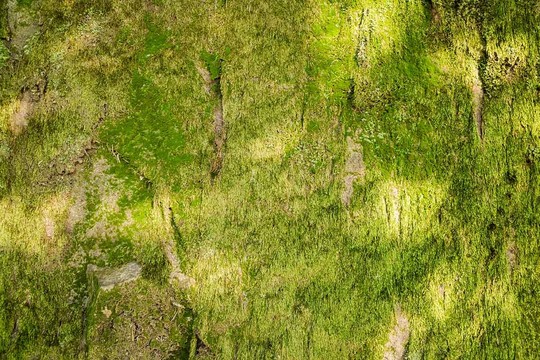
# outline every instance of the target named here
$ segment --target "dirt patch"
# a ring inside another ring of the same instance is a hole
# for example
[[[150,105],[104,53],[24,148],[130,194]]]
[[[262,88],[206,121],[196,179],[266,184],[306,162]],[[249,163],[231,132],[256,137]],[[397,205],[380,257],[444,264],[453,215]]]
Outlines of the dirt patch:
[[[410,326],[409,321],[405,314],[402,311],[400,306],[398,305],[395,310],[395,319],[396,323],[394,327],[389,335],[389,338],[385,346],[384,360],[396,360],[405,359],[406,347],[408,343],[410,335]]]
[[[105,158],[100,158],[95,161],[92,172],[92,175],[94,179],[104,176],[106,171],[109,170],[110,167]]]
[[[86,213],[86,196],[83,191],[82,194],[78,194],[75,199],[74,203],[69,210],[65,228],[68,234],[72,234],[76,225],[83,221],[85,217]]]
[[[365,166],[363,159],[362,148],[360,144],[355,142],[352,138],[348,137],[347,140],[347,149],[348,155],[345,166],[346,175],[344,179],[344,189],[342,193],[342,202],[346,207],[350,206],[351,201],[354,194],[354,184],[357,180],[365,178]]]
[[[439,12],[435,6],[432,6],[431,9],[431,17],[434,24],[439,24],[441,21],[441,16]]]
[[[358,24],[358,33],[357,46],[355,52],[356,63],[359,67],[363,67],[367,65],[368,58],[367,54],[368,42],[370,36],[369,21],[369,9],[364,9],[361,15],[360,20]],[[355,88],[354,81],[355,80],[351,79],[351,85],[348,98],[349,102],[353,107],[354,110],[358,110],[354,104],[354,100]]]
[[[125,219],[121,226],[123,228],[127,228],[135,224],[135,222],[132,211],[129,209],[128,209],[124,212],[125,216]]]
[[[356,176],[352,175],[347,175],[344,179],[344,188],[342,194],[342,202],[346,207],[350,206],[350,203],[354,193],[354,183],[356,179]]]
[[[141,274],[142,269],[141,265],[134,262],[132,262],[117,268],[100,268],[95,265],[89,264],[87,268],[87,272],[96,276],[99,285],[102,289],[107,291],[112,289],[117,285],[133,281],[139,278]]]
[[[102,203],[104,204],[108,211],[115,213],[116,213],[120,212],[120,208],[118,204],[118,202],[120,198],[120,193],[117,191],[109,191],[102,195]]]

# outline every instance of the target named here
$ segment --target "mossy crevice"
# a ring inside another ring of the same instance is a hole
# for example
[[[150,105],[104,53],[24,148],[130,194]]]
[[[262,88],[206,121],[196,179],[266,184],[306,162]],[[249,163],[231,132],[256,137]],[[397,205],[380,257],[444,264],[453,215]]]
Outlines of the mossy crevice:
[[[226,123],[224,117],[222,82],[222,73],[223,59],[217,55],[205,51],[201,55],[202,65],[197,66],[197,70],[203,79],[206,91],[212,97],[215,104],[213,112],[213,129],[214,137],[213,141],[214,157],[211,163],[210,169],[210,173],[212,180],[219,176],[223,165],[227,135],[226,128]]]

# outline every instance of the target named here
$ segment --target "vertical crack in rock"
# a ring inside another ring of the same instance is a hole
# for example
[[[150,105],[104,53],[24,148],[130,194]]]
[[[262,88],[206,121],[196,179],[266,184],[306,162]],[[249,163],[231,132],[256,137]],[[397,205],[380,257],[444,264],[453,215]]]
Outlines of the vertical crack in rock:
[[[214,159],[212,160],[210,172],[212,179],[214,179],[220,174],[223,164],[224,154],[224,150],[226,142],[226,126],[224,118],[223,98],[221,80],[221,59],[214,55],[206,54],[206,65],[198,64],[196,66],[197,70],[204,82],[204,86],[206,93],[212,97],[216,102],[214,110],[214,119],[213,124],[214,140],[213,144],[214,150]]]
[[[400,360],[405,358],[406,351],[406,347],[408,343],[410,335],[410,326],[409,321],[405,314],[402,311],[400,306],[398,305],[395,310],[395,319],[396,323],[389,335],[389,338],[385,346],[385,352],[382,360]]]
[[[483,113],[484,97],[484,93],[483,86],[480,74],[480,68],[476,68],[475,74],[472,87],[473,105],[473,114],[476,125],[478,135],[481,141],[484,139],[484,130]]]
[[[354,141],[351,137],[347,137],[347,147],[348,157],[346,161],[345,168],[344,189],[342,193],[342,204],[349,208],[354,192],[354,184],[357,180],[365,178],[365,166],[363,161],[362,148],[360,144]]]
[[[171,207],[166,204],[162,204],[163,214],[164,220],[170,222],[170,227],[169,232],[172,234],[162,241],[166,257],[172,269],[169,278],[169,282],[172,284],[176,284],[183,289],[187,289],[194,285],[194,279],[184,274],[181,270],[180,260],[177,253],[175,244],[173,240],[175,237],[173,234],[177,237],[181,236],[177,225],[174,219],[174,214]]]

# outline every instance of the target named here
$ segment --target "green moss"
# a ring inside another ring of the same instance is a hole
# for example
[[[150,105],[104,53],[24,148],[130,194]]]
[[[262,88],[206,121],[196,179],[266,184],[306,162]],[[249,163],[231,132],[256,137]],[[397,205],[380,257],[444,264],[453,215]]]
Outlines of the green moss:
[[[140,249],[137,249],[138,257],[140,260],[143,267],[142,274],[145,278],[156,281],[160,284],[165,285],[168,277],[168,264],[162,249],[161,244],[147,244]]]
[[[144,22],[145,22],[147,29],[147,34],[145,38],[144,49],[139,60],[141,64],[144,64],[148,58],[158,54],[164,49],[168,46],[168,37],[167,33],[162,30],[159,26],[155,24],[150,14],[145,14]]]
[[[35,0],[17,0],[17,5],[20,6],[24,6],[28,7],[32,5],[34,1]]]
[[[213,80],[214,80],[218,79],[221,75],[222,69],[222,60],[218,55],[209,53],[210,52],[204,51],[201,54],[201,58],[202,60],[206,65],[210,73]]]
[[[16,137],[6,128],[3,168],[11,185],[1,192],[0,203],[11,221],[0,220],[0,245],[16,238],[36,251],[44,246],[36,232],[26,232],[24,217],[42,217],[54,194],[67,194],[82,179],[87,191],[85,216],[72,235],[59,230],[58,243],[64,244],[54,261],[37,262],[26,249],[1,253],[0,290],[0,357],[10,351],[26,358],[36,353],[75,355],[87,319],[88,358],[129,354],[194,355],[198,336],[218,358],[381,358],[395,323],[396,307],[407,316],[411,330],[406,356],[412,358],[532,358],[538,353],[538,233],[538,62],[538,7],[528,0],[443,2],[439,1],[275,1],[258,4],[249,1],[177,2],[164,0],[149,2],[72,3],[53,8],[46,0],[36,10],[42,18],[58,20],[57,11],[73,21],[44,26],[43,41],[32,47],[12,73],[0,68],[0,110],[4,120],[28,78],[47,70],[50,95],[38,105],[26,131]],[[134,260],[143,266],[143,278],[105,293],[97,289],[88,316],[80,315],[83,298],[91,293],[92,283],[86,277],[86,265],[118,266]],[[226,136],[221,174],[211,180],[211,162],[215,158],[214,99],[205,92],[205,84],[195,66],[201,61],[221,86]],[[361,145],[366,177],[356,180],[350,207],[341,203],[350,138]],[[195,280],[195,286],[187,291],[168,286],[170,267],[162,245],[167,241],[174,243],[180,270]],[[99,145],[75,178],[58,178],[53,168],[76,160],[91,137]],[[479,139],[472,93],[482,86],[484,138]],[[10,204],[20,196],[29,207],[16,218]],[[27,294],[48,314],[35,313],[24,304]],[[105,234],[88,231],[101,221],[111,231]],[[20,336],[11,336],[16,319],[22,319]],[[65,265],[80,252],[83,259],[73,268]],[[110,166],[102,175],[94,168],[104,161]],[[167,340],[138,342],[142,335]],[[74,292],[73,307],[65,301]]]
[[[0,68],[4,66],[6,64],[10,57],[10,53],[6,46],[1,42],[0,43]]]

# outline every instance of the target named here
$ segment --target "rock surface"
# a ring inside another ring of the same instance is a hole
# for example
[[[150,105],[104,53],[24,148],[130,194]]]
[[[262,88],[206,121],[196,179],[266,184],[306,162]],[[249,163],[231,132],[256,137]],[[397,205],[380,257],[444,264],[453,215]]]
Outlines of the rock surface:
[[[141,274],[142,268],[139,264],[134,262],[130,262],[120,267],[114,268],[101,268],[91,264],[88,265],[87,272],[96,275],[100,288],[107,291],[115,287],[114,286],[128,282],[133,281],[139,278]]]

